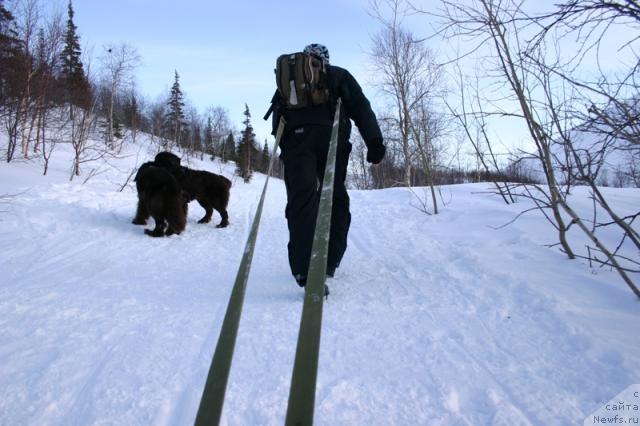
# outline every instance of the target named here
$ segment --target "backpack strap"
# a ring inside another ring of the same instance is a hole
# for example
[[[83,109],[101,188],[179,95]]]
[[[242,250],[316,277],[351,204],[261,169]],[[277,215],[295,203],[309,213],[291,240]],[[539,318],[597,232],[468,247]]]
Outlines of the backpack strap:
[[[270,105],[267,111],[263,117],[264,120],[267,121],[273,112],[277,110],[281,107],[282,103],[282,99],[278,91],[276,90],[270,102]]]
[[[274,105],[274,103],[272,102],[269,107],[267,111],[263,117],[264,120],[267,121],[273,112],[275,108]]]

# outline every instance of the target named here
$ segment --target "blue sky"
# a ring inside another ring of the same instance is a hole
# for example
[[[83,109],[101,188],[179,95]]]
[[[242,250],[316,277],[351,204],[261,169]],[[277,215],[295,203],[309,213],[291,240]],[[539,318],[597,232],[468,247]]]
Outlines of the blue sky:
[[[368,0],[325,0],[320,4],[286,0],[275,2],[249,1],[184,1],[178,6],[175,1],[157,0],[113,0],[106,2],[91,0],[74,0],[75,21],[84,48],[92,52],[93,57],[99,56],[104,45],[124,42],[136,48],[141,56],[143,62],[136,72],[138,88],[150,101],[167,92],[173,81],[174,69],[180,74],[182,88],[186,96],[202,114],[208,106],[220,105],[228,109],[233,123],[240,127],[245,101],[249,106],[259,142],[269,136],[269,128],[262,118],[275,87],[273,69],[278,55],[301,50],[306,44],[314,42],[323,43],[329,48],[332,63],[349,69],[359,81],[370,98],[376,97],[367,70],[370,37],[378,28],[378,23],[367,14]]]
[[[369,71],[371,60],[367,53],[371,44],[371,36],[379,30],[379,23],[368,14],[369,0],[325,0],[321,4],[289,0],[273,2],[233,0],[221,1],[186,0],[179,5],[172,0],[112,0],[108,2],[92,0],[73,0],[76,23],[83,47],[94,60],[101,54],[104,45],[123,42],[137,48],[143,62],[136,72],[136,81],[140,92],[151,102],[167,94],[173,81],[174,70],[179,71],[181,86],[187,98],[202,115],[209,106],[222,106],[228,110],[230,120],[239,129],[241,125],[245,102],[250,107],[254,129],[260,144],[267,138],[271,143],[270,124],[262,120],[276,85],[273,71],[276,58],[281,54],[302,50],[305,45],[313,42],[325,44],[329,48],[332,63],[349,69],[359,82],[375,108],[383,104],[374,84],[374,77]],[[520,146],[529,139],[525,127],[515,120],[499,120],[492,123],[492,131],[503,144]],[[617,41],[599,52],[603,61],[598,65],[618,66],[625,55],[618,50],[620,35],[624,36],[624,26],[611,30],[612,39]],[[428,18],[420,14],[404,21],[418,37],[430,33]],[[554,0],[539,0],[528,3],[545,11],[553,6]],[[452,45],[432,45],[443,61]],[[434,10],[439,4],[432,0],[415,0],[429,10]],[[66,13],[66,0],[59,0],[59,5]]]

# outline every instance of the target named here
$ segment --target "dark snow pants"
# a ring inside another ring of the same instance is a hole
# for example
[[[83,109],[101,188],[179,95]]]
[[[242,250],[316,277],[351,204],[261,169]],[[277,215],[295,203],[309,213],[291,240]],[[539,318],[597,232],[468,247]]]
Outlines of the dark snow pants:
[[[331,134],[331,126],[309,125],[289,130],[283,135],[280,145],[282,158],[284,165],[284,174],[287,193],[287,204],[285,212],[289,231],[288,254],[291,271],[293,275],[307,276],[325,166]],[[351,148],[349,141],[339,139],[337,151],[332,216],[327,265],[327,271],[335,270],[339,265],[347,246],[347,236],[351,219],[349,208],[349,198],[345,185],[348,161]]]

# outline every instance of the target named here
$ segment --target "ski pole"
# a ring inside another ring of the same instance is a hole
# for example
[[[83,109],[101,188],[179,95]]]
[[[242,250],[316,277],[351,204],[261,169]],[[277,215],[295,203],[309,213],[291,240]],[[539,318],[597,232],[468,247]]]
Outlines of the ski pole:
[[[219,424],[224,402],[224,398],[232,360],[246,288],[256,241],[267,188],[277,150],[286,122],[281,117],[278,128],[267,175],[260,199],[252,224],[231,294],[218,340],[195,421],[195,426],[207,426]]]

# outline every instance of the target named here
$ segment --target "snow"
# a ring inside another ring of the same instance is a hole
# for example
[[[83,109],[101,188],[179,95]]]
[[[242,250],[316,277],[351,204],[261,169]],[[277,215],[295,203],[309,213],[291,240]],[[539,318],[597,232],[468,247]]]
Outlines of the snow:
[[[443,187],[445,201],[440,214],[428,216],[418,210],[408,190],[351,191],[353,216],[347,253],[330,286],[332,292],[324,308],[315,418],[318,425],[480,425],[577,424],[640,378],[640,305],[615,272],[568,260],[556,249],[545,246],[556,241],[553,230],[538,212],[528,213],[509,226],[499,228],[531,205],[525,200],[507,207],[486,183]],[[131,182],[120,192],[133,167],[153,157],[153,148],[143,143],[126,147],[122,157],[83,165],[86,174],[69,182],[70,154],[63,145],[55,149],[48,177],[37,159],[0,164],[0,195],[13,195],[0,202],[0,425],[181,425],[193,423],[234,279],[264,181],[258,173],[249,185],[233,178],[233,165],[189,159],[190,167],[213,171],[234,179],[229,209],[231,225],[224,229],[196,223],[204,211],[192,202],[186,231],[178,236],[151,239],[132,223],[137,197]],[[285,190],[282,181],[273,178],[269,184],[221,422],[226,425],[283,424],[304,294],[289,274],[286,253]],[[640,203],[639,189],[606,189],[606,194],[622,215],[635,211]],[[574,200],[586,215],[590,204],[586,191],[576,190]],[[586,241],[574,230],[570,241],[581,250]],[[100,173],[83,183],[90,168],[100,168]],[[602,240],[615,241],[614,231],[608,229]],[[637,259],[637,252],[627,246],[627,254]]]

